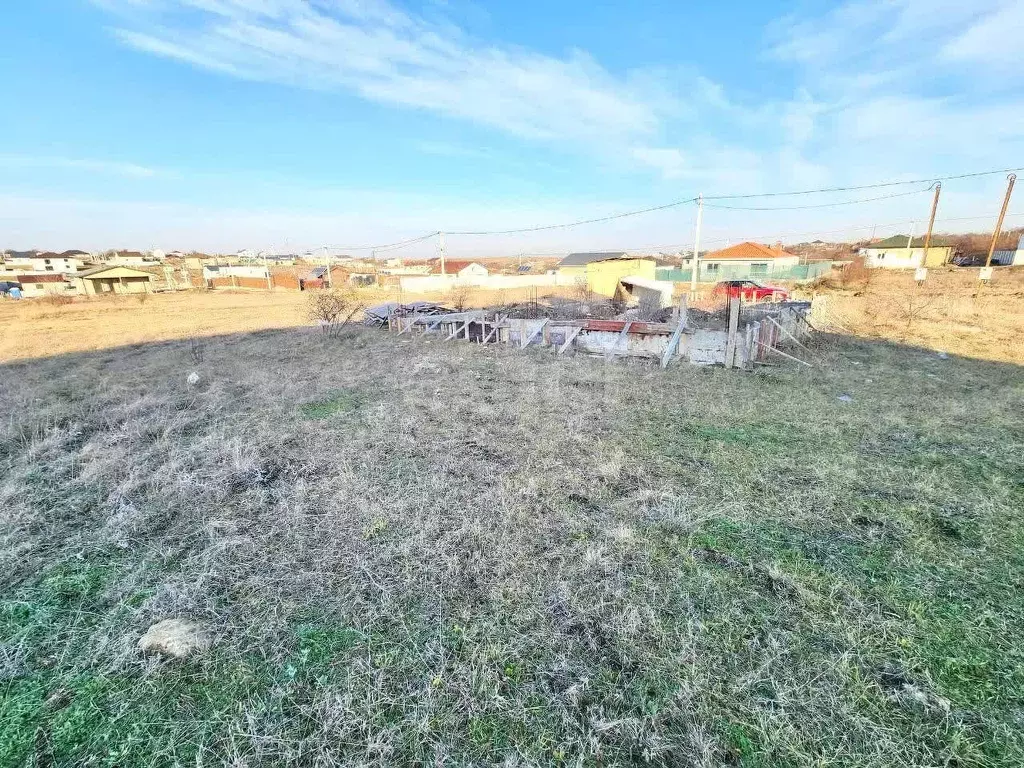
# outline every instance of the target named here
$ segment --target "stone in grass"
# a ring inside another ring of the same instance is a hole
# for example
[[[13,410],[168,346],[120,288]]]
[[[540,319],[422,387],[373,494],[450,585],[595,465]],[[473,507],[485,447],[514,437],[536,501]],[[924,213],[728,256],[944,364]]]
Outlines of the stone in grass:
[[[202,653],[208,651],[212,643],[208,634],[199,624],[186,619],[173,618],[161,621],[151,626],[138,642],[138,647],[144,652],[154,652],[170,658],[183,658],[195,653]]]

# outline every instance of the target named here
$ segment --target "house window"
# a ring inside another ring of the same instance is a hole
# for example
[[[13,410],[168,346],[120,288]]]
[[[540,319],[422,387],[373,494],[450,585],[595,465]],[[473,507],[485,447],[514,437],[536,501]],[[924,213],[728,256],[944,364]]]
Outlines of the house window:
[[[44,271],[54,271],[54,267],[51,265],[47,264]]]
[[[752,263],[750,266],[750,274],[755,275],[764,275],[768,273],[768,263]]]
[[[718,272],[719,270],[720,264],[715,262],[706,263],[705,267],[707,272]]]

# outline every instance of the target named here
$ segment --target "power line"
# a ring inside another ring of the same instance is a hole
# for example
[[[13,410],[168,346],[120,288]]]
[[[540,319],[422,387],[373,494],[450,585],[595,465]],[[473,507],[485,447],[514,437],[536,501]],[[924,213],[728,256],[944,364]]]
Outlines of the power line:
[[[862,185],[791,191],[703,196],[705,201],[724,200],[738,200],[834,193],[910,185],[925,184],[1024,171],[1024,168],[1011,168],[911,180],[884,182]],[[593,218],[555,224],[532,226],[501,230],[445,230],[446,234],[464,236],[480,236],[522,234],[568,228],[605,222],[669,209],[696,202],[696,196],[659,205]],[[716,205],[711,206],[721,209],[779,211],[834,207],[875,201],[915,194],[925,190],[916,190],[911,192],[861,199],[803,206],[771,207],[748,207]],[[436,231],[418,237],[387,244],[352,246],[330,246],[336,250],[353,251],[386,251],[401,248],[436,237],[440,233]]]
[[[724,195],[713,196],[705,195],[704,200],[748,199],[770,197],[806,195],[810,194],[855,191],[904,185],[921,184],[947,181],[1024,171],[1024,168],[1010,168],[1005,169],[977,172],[904,181],[884,182],[855,186],[823,188],[798,191]]]
[[[599,223],[632,216],[663,210],[695,202],[697,198],[696,197],[647,208],[619,213],[597,218],[558,224],[536,226],[505,230],[477,231],[453,231],[445,230],[446,234],[455,235],[470,235],[474,236],[519,234],[540,231],[574,227],[588,224]]]
[[[814,209],[826,208],[847,205],[871,202],[920,194],[929,191],[930,188],[910,191],[854,200],[837,201],[828,203],[792,206],[764,207],[730,206],[708,203],[704,204],[711,208],[746,211],[780,211]]]
[[[765,234],[753,236],[735,236],[713,238],[701,241],[708,244],[715,243],[752,241],[758,242],[799,237],[871,230],[874,226],[881,229],[913,223],[915,219],[908,219],[880,224],[863,224],[851,225],[825,230],[819,230]],[[617,250],[629,252],[639,252],[692,247],[691,241],[670,244],[654,245],[648,245],[636,247],[606,247],[607,250]],[[996,214],[987,214],[974,216],[936,219],[936,224],[943,223],[994,219]],[[1007,214],[1006,218],[1020,217],[1024,216],[1024,212]]]
[[[436,236],[439,233],[435,231],[418,237],[392,243],[376,245],[345,246],[331,245],[322,247],[338,251],[384,251],[399,248],[427,240]]]

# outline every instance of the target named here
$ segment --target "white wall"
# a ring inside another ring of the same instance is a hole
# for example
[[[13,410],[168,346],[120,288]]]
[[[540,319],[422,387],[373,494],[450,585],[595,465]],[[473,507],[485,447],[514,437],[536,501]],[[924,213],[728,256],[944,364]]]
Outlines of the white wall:
[[[400,289],[413,293],[420,293],[446,291],[456,287],[474,287],[495,290],[531,287],[572,286],[577,284],[577,277],[554,274],[545,274],[541,275],[498,275],[476,276],[464,278],[460,276],[442,275],[400,277]]]
[[[234,276],[239,277],[256,278],[265,279],[267,276],[267,269],[262,266],[220,266],[217,270],[212,270],[208,267],[204,266],[203,271],[203,279],[211,279]]]

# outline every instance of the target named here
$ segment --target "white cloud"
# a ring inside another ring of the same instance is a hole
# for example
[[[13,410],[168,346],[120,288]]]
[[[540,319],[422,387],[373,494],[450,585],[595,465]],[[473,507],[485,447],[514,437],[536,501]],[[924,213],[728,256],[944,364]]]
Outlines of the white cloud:
[[[147,52],[248,79],[283,83],[312,89],[348,90],[374,101],[433,111],[494,127],[522,137],[602,143],[620,137],[653,135],[660,129],[662,112],[672,107],[662,91],[653,99],[640,72],[615,78],[581,50],[559,58],[507,46],[485,45],[469,39],[456,29],[405,13],[385,3],[347,0],[326,4],[305,0],[162,0],[140,15],[137,5],[124,6],[123,26],[115,31],[122,43]]]
[[[1015,2],[979,19],[960,35],[945,45],[942,52],[945,58],[952,62],[982,67],[986,70],[999,69],[1004,74],[1015,74],[1018,80],[1023,73],[1021,66],[1021,42],[1024,38],[1024,3]]]

